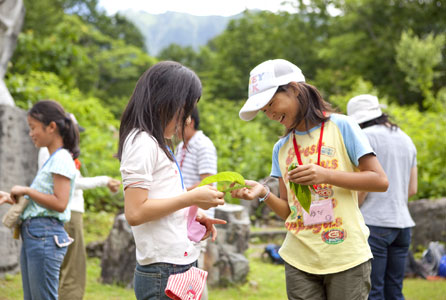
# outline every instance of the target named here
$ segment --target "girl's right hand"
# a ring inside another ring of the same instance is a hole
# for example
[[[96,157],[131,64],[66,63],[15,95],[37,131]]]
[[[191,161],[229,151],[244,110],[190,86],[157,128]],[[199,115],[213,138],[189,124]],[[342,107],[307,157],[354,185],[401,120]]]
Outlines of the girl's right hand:
[[[262,196],[265,196],[266,192],[265,187],[261,184],[255,181],[249,180],[245,180],[245,184],[249,186],[251,186],[251,188],[247,188],[245,187],[231,192],[231,197],[236,198],[248,200],[252,200]]]
[[[14,204],[14,202],[11,198],[9,193],[1,191],[0,192],[0,205],[5,204],[3,203],[8,203],[12,205]]]
[[[193,205],[195,205],[202,209],[206,210],[212,207],[216,207],[216,206],[224,204],[224,193],[219,191],[215,187],[208,185],[198,187],[188,192],[193,194]]]
[[[27,195],[29,187],[16,185],[12,187],[10,192],[10,196],[13,201],[18,202],[19,197],[22,196]]]

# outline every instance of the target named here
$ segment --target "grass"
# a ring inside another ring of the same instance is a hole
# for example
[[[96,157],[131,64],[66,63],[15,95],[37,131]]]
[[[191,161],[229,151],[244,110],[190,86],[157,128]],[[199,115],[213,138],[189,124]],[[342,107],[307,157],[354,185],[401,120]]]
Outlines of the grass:
[[[260,257],[263,249],[262,245],[252,245],[246,253],[250,261],[250,271],[247,282],[241,285],[224,288],[211,288],[209,291],[209,300],[236,300],[240,299],[247,300],[279,300],[286,299],[284,268],[282,265],[276,265],[263,261]],[[97,258],[89,258],[87,262],[87,285],[84,300],[133,300],[135,299],[133,290],[114,285],[106,285],[100,283],[100,260]],[[446,281],[428,281],[420,279],[405,279],[403,292],[407,300],[446,300]],[[86,240],[90,241],[100,239],[105,239],[104,232],[108,232],[113,221],[113,215],[109,214],[102,213],[98,214],[86,214],[84,217],[86,234],[85,235]],[[7,275],[4,279],[0,279],[0,300],[8,300],[23,299],[22,287],[20,274],[14,275]]]

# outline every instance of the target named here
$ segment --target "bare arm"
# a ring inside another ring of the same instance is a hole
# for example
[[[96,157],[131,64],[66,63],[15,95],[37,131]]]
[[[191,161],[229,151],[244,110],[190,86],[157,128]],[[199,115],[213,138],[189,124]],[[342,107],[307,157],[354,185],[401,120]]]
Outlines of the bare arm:
[[[183,208],[196,205],[204,210],[224,204],[223,195],[225,194],[210,186],[203,186],[177,196],[169,198],[157,199],[149,198],[149,194],[148,190],[140,188],[127,188],[124,193],[125,207],[125,216],[128,222],[132,226],[136,226],[151,221],[157,220]]]
[[[284,182],[282,178],[279,178],[279,186],[280,198],[271,193],[265,201],[265,202],[278,216],[284,220],[288,217],[290,213],[290,209],[288,205],[287,190]],[[251,186],[251,188],[244,188],[232,191],[231,194],[233,198],[239,198],[247,200],[251,200],[255,199],[259,197],[264,197],[267,192],[266,188],[261,184],[255,181],[245,180],[245,184]]]
[[[281,219],[286,220],[291,212],[289,207],[288,200],[287,189],[285,184],[283,180],[283,178],[279,178],[279,190],[280,198],[273,194],[270,194],[266,200],[265,198],[265,202]]]
[[[370,154],[364,156],[359,159],[359,167],[360,172],[350,172],[327,169],[315,164],[300,165],[288,173],[289,177],[289,180],[295,183],[307,185],[322,184],[329,184],[347,189],[372,192],[385,192],[388,187],[388,182],[387,177],[378,160],[374,155]]]
[[[358,206],[361,207],[364,202],[366,197],[367,197],[368,193],[369,192],[359,191],[358,194]]]
[[[53,194],[48,194],[42,193],[36,190],[29,187],[19,186],[14,186],[11,190],[11,197],[18,199],[18,197],[23,195],[27,195],[40,205],[45,207],[45,208],[59,212],[63,212],[67,207],[70,195],[70,179],[64,176],[57,174],[53,174],[53,179],[54,183]]]
[[[409,189],[408,196],[410,197],[416,194],[417,192],[418,183],[417,176],[417,166],[416,166],[411,169],[411,171],[409,185]]]

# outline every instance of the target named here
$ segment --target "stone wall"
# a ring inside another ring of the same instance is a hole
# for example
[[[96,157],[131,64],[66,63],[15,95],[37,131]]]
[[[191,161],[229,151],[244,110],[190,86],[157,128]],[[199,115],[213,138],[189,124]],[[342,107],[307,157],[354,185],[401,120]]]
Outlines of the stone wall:
[[[425,199],[409,202],[409,209],[412,217],[416,224],[412,231],[412,247],[416,252],[418,248],[427,248],[430,241],[438,241],[446,244],[446,198],[440,198],[442,199],[432,200]]]
[[[28,135],[28,127],[26,119],[26,112],[16,107],[7,105],[0,105],[0,190],[9,192],[13,185],[30,185],[37,171],[37,151]],[[11,230],[5,227],[0,223],[0,263],[0,276],[7,272],[13,272],[18,269],[20,246],[19,241],[13,239]],[[9,204],[0,205],[0,220],[11,205]]]
[[[23,0],[0,0],[0,104],[14,105],[14,102],[6,86],[3,81],[4,76],[10,59],[16,46],[17,39],[23,23],[25,12]]]

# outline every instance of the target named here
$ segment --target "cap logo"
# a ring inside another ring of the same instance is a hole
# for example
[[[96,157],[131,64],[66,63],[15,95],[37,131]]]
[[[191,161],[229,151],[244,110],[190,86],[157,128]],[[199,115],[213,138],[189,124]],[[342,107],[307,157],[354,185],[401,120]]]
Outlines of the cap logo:
[[[271,84],[270,80],[272,76],[273,75],[269,72],[265,72],[257,74],[251,76],[249,80],[249,95],[251,96],[263,91],[265,88],[269,88]]]

